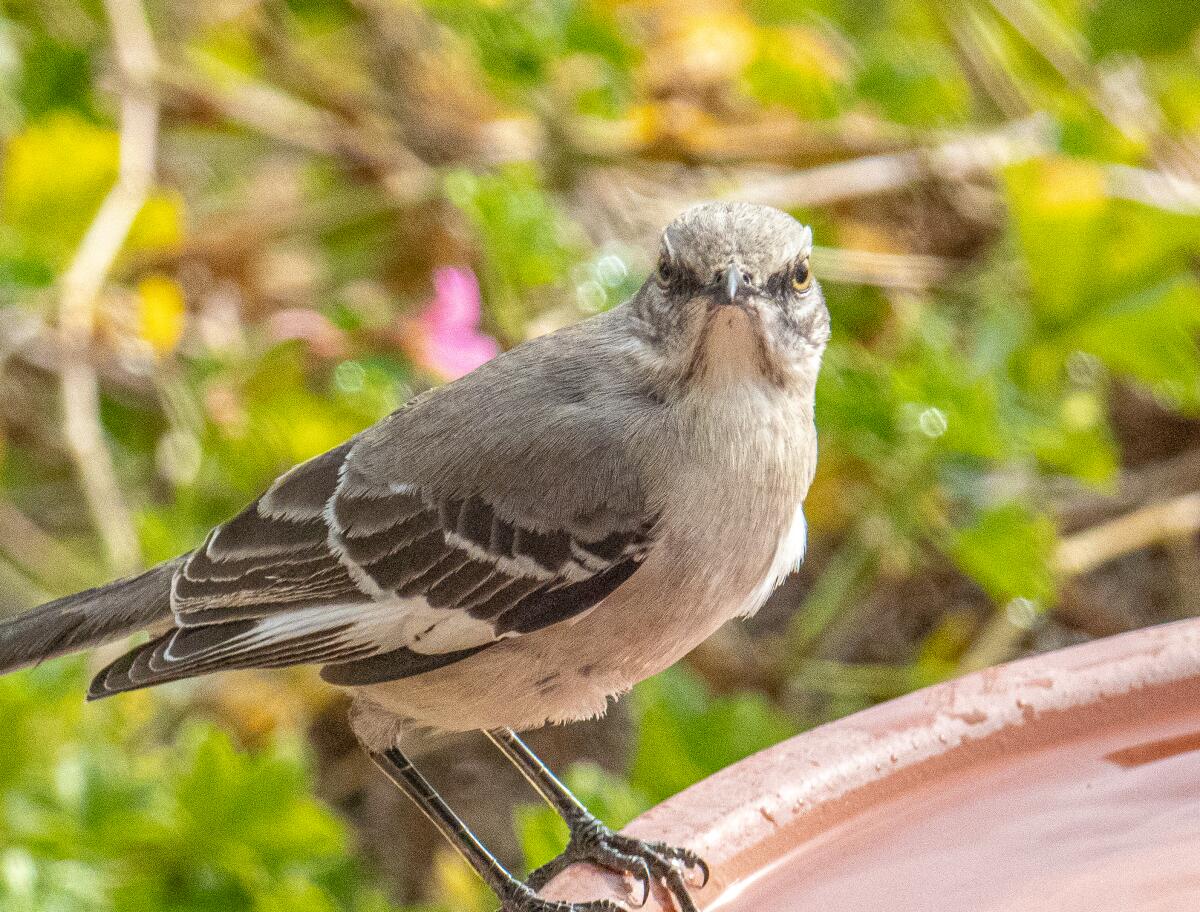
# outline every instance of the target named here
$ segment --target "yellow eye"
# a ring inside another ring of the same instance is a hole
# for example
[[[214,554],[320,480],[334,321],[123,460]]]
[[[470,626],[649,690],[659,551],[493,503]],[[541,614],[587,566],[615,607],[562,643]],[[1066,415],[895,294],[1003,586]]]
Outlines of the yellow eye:
[[[810,287],[812,282],[812,278],[809,266],[809,259],[805,257],[797,263],[793,270],[791,281],[794,289],[799,292],[806,292]]]

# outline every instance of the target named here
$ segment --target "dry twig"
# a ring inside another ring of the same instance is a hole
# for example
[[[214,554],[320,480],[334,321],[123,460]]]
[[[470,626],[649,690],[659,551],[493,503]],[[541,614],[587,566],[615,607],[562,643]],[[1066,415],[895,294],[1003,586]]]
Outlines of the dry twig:
[[[369,173],[384,191],[401,204],[410,205],[426,201],[438,188],[437,174],[399,142],[368,127],[349,124],[333,112],[313,106],[273,85],[241,78],[219,87],[188,72],[164,67],[157,74],[158,85],[167,91],[171,107],[193,113],[197,111],[246,128],[288,146],[308,152],[340,159]]]
[[[1150,503],[1132,512],[1069,536],[1060,542],[1055,561],[1058,572],[1067,578],[1083,574],[1124,555],[1158,544],[1195,534],[1200,530],[1200,492],[1191,492],[1166,501]]]
[[[930,255],[886,253],[843,248],[817,247],[813,251],[815,269],[823,282],[858,284],[909,291],[922,291],[942,283],[957,270],[961,268],[961,263],[954,260]]]
[[[874,155],[782,174],[742,186],[729,196],[734,199],[789,208],[829,205],[843,200],[893,192],[934,177],[957,181],[1044,154],[1053,148],[1051,123],[1044,115],[1033,115],[988,133],[953,139],[933,149],[914,149],[890,154]]]
[[[1150,503],[1117,518],[1098,524],[1061,540],[1053,562],[1060,579],[1067,580],[1091,571],[1122,556],[1156,545],[1177,541],[1200,532],[1200,492],[1194,491],[1163,501]],[[975,645],[959,664],[959,671],[964,672],[986,667],[1011,658],[1027,632],[1027,626],[1011,617],[1007,610],[996,614],[978,637]]]
[[[1081,491],[1074,493],[1069,500],[1053,505],[1053,512],[1059,526],[1068,536],[1116,518],[1121,514],[1131,513],[1146,503],[1187,494],[1195,490],[1196,479],[1200,478],[1200,449],[1190,449],[1174,456],[1136,469],[1123,472],[1116,491],[1112,493]]]
[[[120,159],[117,180],[101,205],[63,276],[60,285],[59,330],[62,349],[61,386],[65,440],[76,466],[91,517],[104,542],[109,563],[115,572],[129,572],[137,566],[141,557],[129,510],[121,497],[111,454],[105,444],[100,420],[98,382],[89,351],[95,325],[97,301],[110,270],[153,185],[157,152],[159,108],[151,85],[159,63],[144,10],[138,0],[105,0],[122,87],[121,92]]]
[[[942,16],[962,63],[964,73],[983,97],[987,98],[1006,119],[1015,119],[1029,115],[1034,108],[1025,89],[1005,65],[1003,53],[991,23],[984,19],[976,8],[969,4],[939,4],[937,8]]]

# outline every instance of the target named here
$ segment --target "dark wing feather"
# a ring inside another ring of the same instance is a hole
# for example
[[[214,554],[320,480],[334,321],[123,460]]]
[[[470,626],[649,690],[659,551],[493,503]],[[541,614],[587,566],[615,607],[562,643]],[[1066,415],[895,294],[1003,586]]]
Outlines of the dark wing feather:
[[[500,602],[494,615],[497,637],[531,632],[577,615],[597,604],[631,576],[638,564],[630,559],[584,581],[556,588],[539,587],[520,595],[516,593]],[[440,667],[471,655],[493,644],[486,644],[448,654],[421,654],[406,647],[352,661],[327,664],[320,675],[329,682],[346,686],[359,686],[404,678]]]
[[[355,476],[352,441],[291,471],[249,508],[212,532],[203,546],[181,563],[173,579],[172,604],[176,627],[117,660],[96,677],[89,695],[93,698],[224,669],[277,667],[302,663],[324,664],[323,676],[334,683],[352,685],[406,677],[456,662],[504,638],[528,633],[589,610],[630,577],[649,545],[649,523],[643,520],[614,529],[590,515],[553,530],[502,518],[483,496],[431,500],[414,485],[371,486]]]
[[[341,686],[361,686],[397,680],[434,670],[449,665],[482,651],[494,644],[489,643],[448,653],[429,654],[419,653],[407,647],[401,647],[351,662],[328,664],[321,669],[321,677],[328,682]]]

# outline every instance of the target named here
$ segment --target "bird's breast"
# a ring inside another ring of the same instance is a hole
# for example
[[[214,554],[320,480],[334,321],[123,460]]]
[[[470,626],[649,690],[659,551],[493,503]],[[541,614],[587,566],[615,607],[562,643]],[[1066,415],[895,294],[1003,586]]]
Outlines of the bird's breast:
[[[731,618],[756,611],[803,554],[805,531],[802,503],[812,474],[816,446],[810,413],[752,391],[730,393],[751,398],[708,403],[657,438],[652,452],[647,448],[645,472],[657,517],[652,543],[635,573],[594,608],[572,619],[497,644],[442,669],[369,689],[367,697],[397,714],[431,728],[525,728],[600,714],[613,696],[675,663]]]

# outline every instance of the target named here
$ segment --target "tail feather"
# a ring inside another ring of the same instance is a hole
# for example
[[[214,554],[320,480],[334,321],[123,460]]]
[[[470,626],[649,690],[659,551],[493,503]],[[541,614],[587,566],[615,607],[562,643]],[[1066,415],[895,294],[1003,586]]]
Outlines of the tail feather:
[[[0,675],[61,655],[109,642],[171,617],[170,597],[172,577],[182,558],[158,566],[139,575],[52,601],[0,624]]]

